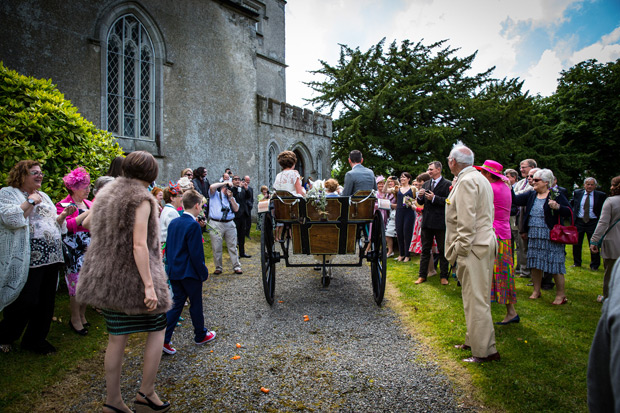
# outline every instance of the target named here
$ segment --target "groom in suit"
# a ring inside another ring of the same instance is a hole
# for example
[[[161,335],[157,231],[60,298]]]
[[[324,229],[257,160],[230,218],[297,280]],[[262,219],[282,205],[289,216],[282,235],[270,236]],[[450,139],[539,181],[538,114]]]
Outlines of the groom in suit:
[[[189,310],[194,330],[194,340],[196,345],[202,345],[214,339],[216,335],[215,331],[207,331],[204,325],[204,320],[202,298],[202,284],[208,277],[208,272],[205,261],[202,239],[202,230],[196,218],[202,209],[202,195],[193,189],[183,193],[183,202],[184,212],[182,216],[172,221],[168,228],[166,243],[166,256],[168,264],[168,274],[173,294],[173,308],[166,313],[167,323],[163,351],[169,354],[175,354],[176,350],[170,344],[171,338],[188,297],[191,304]]]
[[[362,153],[358,150],[354,150],[350,152],[348,161],[352,169],[345,175],[344,187],[341,196],[350,196],[354,194],[359,190],[377,190],[377,185],[374,174],[371,170],[362,165],[363,160]]]
[[[494,194],[489,181],[473,167],[474,155],[470,149],[461,144],[455,144],[448,159],[448,164],[457,181],[446,201],[446,257],[451,264],[456,264],[457,277],[462,285],[462,295],[467,329],[465,343],[454,347],[465,350],[471,350],[473,356],[462,360],[471,363],[499,360],[500,356],[495,347],[495,337],[490,305],[491,282],[497,246],[496,236],[493,228],[494,212]]]
[[[578,241],[576,245],[573,245],[574,267],[581,267],[582,247],[583,239],[585,233],[589,242],[593,234],[599,220],[603,204],[607,195],[603,192],[595,190],[597,183],[596,179],[590,176],[584,180],[584,189],[575,190],[573,198],[571,203],[575,220],[575,225],[578,231]],[[591,256],[590,269],[597,270],[600,265],[600,253],[591,252]]]
[[[442,170],[442,164],[438,161],[434,161],[429,164],[427,172],[431,177],[422,187],[417,196],[417,203],[424,206],[421,227],[421,234],[422,252],[420,262],[419,277],[415,284],[420,284],[426,281],[431,257],[431,251],[433,242],[435,238],[439,252],[440,273],[441,285],[448,285],[448,279],[449,265],[444,254],[446,224],[445,223],[445,199],[449,196],[450,190],[451,182],[445,179],[441,176]]]

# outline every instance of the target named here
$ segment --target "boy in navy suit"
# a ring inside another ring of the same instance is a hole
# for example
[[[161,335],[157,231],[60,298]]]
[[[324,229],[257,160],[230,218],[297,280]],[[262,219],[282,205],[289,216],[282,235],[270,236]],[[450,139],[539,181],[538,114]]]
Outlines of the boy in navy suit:
[[[194,329],[194,340],[196,345],[202,345],[214,339],[217,334],[213,331],[208,331],[204,326],[204,320],[202,300],[202,284],[208,277],[208,271],[206,266],[202,241],[202,230],[196,218],[202,209],[202,196],[195,189],[184,192],[182,200],[184,212],[182,216],[172,221],[168,228],[166,244],[166,254],[168,265],[168,274],[173,294],[173,308],[166,313],[167,321],[163,350],[166,354],[175,354],[176,350],[170,344],[171,338],[183,309],[185,301],[189,297],[190,305],[189,311]]]

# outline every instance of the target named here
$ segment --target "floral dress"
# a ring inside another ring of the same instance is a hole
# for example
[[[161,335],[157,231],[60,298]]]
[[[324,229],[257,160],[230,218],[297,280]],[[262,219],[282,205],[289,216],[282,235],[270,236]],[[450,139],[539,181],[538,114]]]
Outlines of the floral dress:
[[[528,237],[528,247],[527,260],[528,268],[534,268],[553,274],[565,274],[565,252],[563,244],[551,242],[549,235],[550,231],[545,221],[543,205],[544,206],[545,200],[537,197],[530,213]]]
[[[64,236],[62,240],[64,244],[66,253],[65,258],[66,273],[65,278],[70,296],[75,296],[75,291],[79,277],[79,273],[82,266],[87,247],[89,246],[91,237],[89,231],[80,231],[73,233],[69,232]],[[81,214],[86,211],[79,208],[78,213]]]

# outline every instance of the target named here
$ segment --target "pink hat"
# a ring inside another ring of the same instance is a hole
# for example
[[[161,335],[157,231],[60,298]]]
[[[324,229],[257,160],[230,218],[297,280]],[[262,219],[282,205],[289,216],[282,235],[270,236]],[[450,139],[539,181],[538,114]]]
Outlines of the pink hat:
[[[68,173],[64,178],[63,176],[63,181],[66,187],[71,190],[77,190],[84,189],[90,186],[90,176],[86,170],[82,167],[79,167]]]
[[[382,175],[380,175],[376,177],[376,183],[378,183],[386,180],[385,179]]]
[[[477,169],[480,170],[484,170],[500,178],[505,181],[509,181],[507,180],[509,179],[502,174],[503,166],[497,162],[492,160],[486,160],[482,166],[473,166]]]

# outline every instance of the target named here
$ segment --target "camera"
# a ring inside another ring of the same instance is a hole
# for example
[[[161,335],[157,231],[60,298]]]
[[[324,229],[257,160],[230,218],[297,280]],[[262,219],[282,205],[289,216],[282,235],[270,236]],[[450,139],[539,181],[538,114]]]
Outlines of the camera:
[[[223,218],[226,218],[229,212],[230,212],[230,208],[228,207],[222,207],[221,210]]]

